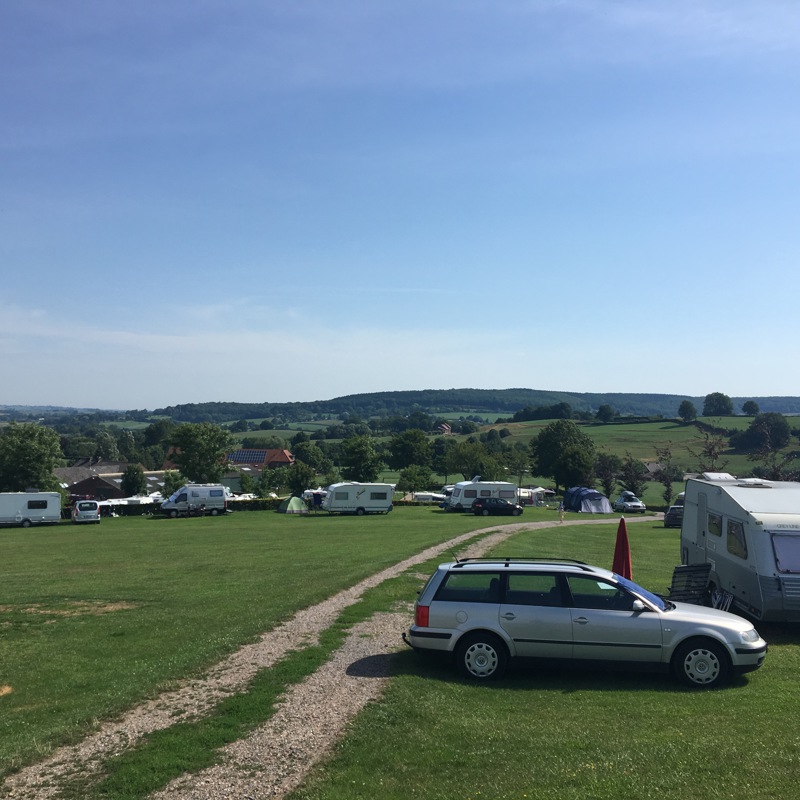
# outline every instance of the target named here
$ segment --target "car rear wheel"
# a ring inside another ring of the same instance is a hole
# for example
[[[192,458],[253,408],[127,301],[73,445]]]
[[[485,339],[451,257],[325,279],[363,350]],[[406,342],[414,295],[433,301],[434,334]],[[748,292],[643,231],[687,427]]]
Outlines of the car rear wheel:
[[[730,669],[728,656],[723,647],[715,641],[708,639],[696,639],[685,643],[677,649],[673,657],[672,666],[675,676],[687,685],[696,688],[711,688],[719,685],[727,680]]]
[[[485,508],[481,510],[481,515],[484,516],[488,516],[489,514],[489,513],[488,509],[485,509]]]
[[[507,667],[508,655],[504,644],[498,637],[488,633],[477,633],[466,636],[458,645],[456,651],[456,661],[459,671],[466,677],[482,681],[497,679],[503,675]]]

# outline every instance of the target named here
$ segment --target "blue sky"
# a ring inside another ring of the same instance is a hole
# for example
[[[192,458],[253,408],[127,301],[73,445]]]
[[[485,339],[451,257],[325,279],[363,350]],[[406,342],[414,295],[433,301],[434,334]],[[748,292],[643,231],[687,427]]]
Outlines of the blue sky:
[[[800,395],[800,376],[793,359],[800,288],[800,6],[794,2],[555,0],[409,0],[292,2],[201,0],[119,3],[102,0],[27,0],[0,5],[0,358],[4,366],[0,404],[48,404],[128,409],[207,401],[307,401],[360,392],[459,387],[746,395]]]

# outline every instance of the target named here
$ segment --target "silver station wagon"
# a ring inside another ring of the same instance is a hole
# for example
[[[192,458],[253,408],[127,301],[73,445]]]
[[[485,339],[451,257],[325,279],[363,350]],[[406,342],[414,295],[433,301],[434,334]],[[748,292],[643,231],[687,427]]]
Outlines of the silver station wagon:
[[[423,588],[415,605],[415,622],[403,638],[415,649],[453,653],[458,669],[467,677],[483,681],[500,677],[511,658],[567,659],[600,662],[621,662],[662,667],[691,687],[709,687],[720,685],[733,674],[751,671],[761,667],[768,647],[750,622],[733,614],[715,609],[663,599],[629,580],[607,570],[574,561],[523,559],[469,559],[440,565]]]

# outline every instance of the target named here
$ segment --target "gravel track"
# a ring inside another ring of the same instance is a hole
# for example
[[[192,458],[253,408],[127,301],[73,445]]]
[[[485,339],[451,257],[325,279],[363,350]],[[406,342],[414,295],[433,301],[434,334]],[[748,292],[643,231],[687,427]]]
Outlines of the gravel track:
[[[220,765],[181,777],[153,796],[154,800],[205,800],[273,798],[284,796],[301,782],[312,766],[327,754],[356,714],[368,703],[379,699],[387,680],[390,655],[402,647],[400,634],[411,623],[411,605],[402,611],[380,613],[354,627],[329,661],[304,681],[290,688],[269,720],[250,735],[224,748]],[[244,646],[199,678],[190,680],[178,690],[167,692],[130,710],[117,720],[102,723],[98,729],[77,744],[57,749],[46,759],[9,776],[0,789],[0,794],[14,800],[58,800],[61,786],[74,777],[87,778],[97,774],[106,760],[132,747],[147,734],[205,714],[223,698],[245,689],[256,673],[275,664],[286,652],[317,643],[319,634],[333,624],[343,609],[357,602],[364,592],[416,565],[478,539],[459,553],[459,557],[477,557],[519,531],[558,526],[557,522],[511,524],[470,532],[425,550],[378,573],[312,607],[302,610],[277,628],[263,634],[256,642]],[[580,524],[609,524],[606,519],[585,521]]]

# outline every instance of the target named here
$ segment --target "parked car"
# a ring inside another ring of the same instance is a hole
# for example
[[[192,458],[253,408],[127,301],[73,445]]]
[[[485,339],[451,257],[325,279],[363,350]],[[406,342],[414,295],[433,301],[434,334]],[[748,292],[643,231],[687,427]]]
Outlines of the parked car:
[[[522,514],[524,510],[522,506],[504,498],[496,497],[488,497],[484,498],[479,498],[473,501],[471,508],[474,514],[486,516],[489,515],[507,515],[518,516]]]
[[[664,528],[680,528],[682,525],[684,506],[682,505],[671,505],[664,515]]]
[[[623,491],[614,503],[613,506],[614,511],[618,511],[628,513],[646,513],[646,506],[636,495],[629,491]]]
[[[72,510],[72,523],[100,523],[100,507],[98,502],[94,500],[79,500],[74,503]]]
[[[576,561],[524,559],[468,559],[439,565],[424,587],[416,602],[414,623],[403,638],[413,649],[451,653],[459,670],[467,677],[481,681],[501,677],[510,659],[521,657],[593,662],[627,662],[670,670],[675,677],[692,687],[711,687],[722,683],[733,673],[744,673],[761,667],[768,647],[750,622],[726,611],[666,600],[613,572]]]

